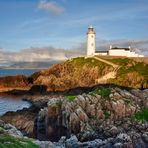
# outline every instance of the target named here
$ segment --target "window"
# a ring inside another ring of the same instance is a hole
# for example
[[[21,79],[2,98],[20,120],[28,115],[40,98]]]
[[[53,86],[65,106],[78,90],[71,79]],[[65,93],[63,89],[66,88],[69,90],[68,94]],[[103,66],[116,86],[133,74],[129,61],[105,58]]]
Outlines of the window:
[[[92,42],[91,46],[95,46],[94,45]]]
[[[93,38],[95,36],[92,35],[91,37]]]

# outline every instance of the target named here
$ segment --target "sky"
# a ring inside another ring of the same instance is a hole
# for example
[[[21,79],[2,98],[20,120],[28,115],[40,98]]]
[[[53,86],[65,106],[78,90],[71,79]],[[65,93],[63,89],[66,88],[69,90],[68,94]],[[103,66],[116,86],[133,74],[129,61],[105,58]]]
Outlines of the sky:
[[[26,53],[31,52],[35,53],[36,51],[43,50],[47,51],[56,49],[56,51],[62,52],[66,50],[75,50],[75,52],[80,52],[85,53],[81,50],[86,50],[86,35],[87,29],[89,25],[93,25],[96,31],[97,40],[97,49],[106,48],[111,44],[122,46],[126,46],[130,45],[135,48],[139,48],[139,51],[148,56],[147,46],[148,47],[148,0],[0,0],[0,60],[3,61],[2,57],[5,55],[5,60],[8,54],[15,54],[23,56],[24,52]]]

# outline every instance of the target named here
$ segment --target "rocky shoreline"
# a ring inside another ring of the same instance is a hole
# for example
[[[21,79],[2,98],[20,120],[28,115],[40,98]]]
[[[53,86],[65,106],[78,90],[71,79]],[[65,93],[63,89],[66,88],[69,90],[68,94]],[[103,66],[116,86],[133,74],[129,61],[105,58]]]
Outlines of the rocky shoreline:
[[[135,89],[128,90],[122,89],[118,87],[105,87],[101,86],[92,90],[88,93],[82,93],[78,95],[50,95],[52,96],[47,95],[33,96],[28,99],[25,96],[24,98],[32,101],[33,105],[31,109],[24,109],[20,111],[14,112],[10,112],[1,117],[6,123],[10,123],[18,129],[22,131],[26,131],[26,135],[40,140],[35,140],[34,142],[39,145],[43,148],[47,147],[52,148],[60,148],[58,147],[65,148],[82,147],[86,148],[91,147],[100,147],[104,148],[111,147],[137,147],[137,146],[146,148],[148,145],[148,120],[137,120],[135,115],[143,109],[143,108],[148,109],[148,89],[143,90]]]

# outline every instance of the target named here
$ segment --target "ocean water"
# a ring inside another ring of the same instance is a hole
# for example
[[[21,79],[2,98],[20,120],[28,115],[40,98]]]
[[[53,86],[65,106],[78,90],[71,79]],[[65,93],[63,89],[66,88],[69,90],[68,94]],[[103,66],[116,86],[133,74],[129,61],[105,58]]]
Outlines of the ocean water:
[[[0,76],[11,76],[20,75],[18,74],[23,75],[24,75],[28,76],[34,73],[35,72],[39,71],[41,69],[0,69]]]
[[[25,108],[29,108],[31,105],[32,104],[27,101],[24,101],[20,98],[15,98],[10,96],[8,97],[9,96],[5,97],[7,96],[3,97],[5,96],[0,96],[0,115],[2,115],[7,112],[10,111],[15,111]]]
[[[7,112],[10,111],[15,111],[25,108],[29,108],[31,105],[32,104],[26,101],[23,101],[21,97],[19,98],[18,98],[11,96],[1,96],[0,94],[0,115],[2,115]],[[22,74],[28,76],[34,73],[35,72],[39,71],[39,69],[0,69],[0,77],[5,76],[14,76],[20,74]]]

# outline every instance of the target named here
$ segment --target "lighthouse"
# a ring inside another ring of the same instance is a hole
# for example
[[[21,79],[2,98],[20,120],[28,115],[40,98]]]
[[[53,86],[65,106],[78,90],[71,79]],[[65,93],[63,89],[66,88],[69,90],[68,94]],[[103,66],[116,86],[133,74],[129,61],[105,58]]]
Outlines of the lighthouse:
[[[87,56],[94,56],[95,52],[95,36],[96,34],[94,28],[91,26],[89,26],[87,34]]]

